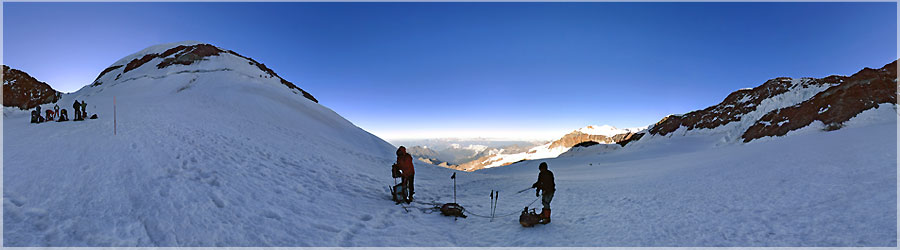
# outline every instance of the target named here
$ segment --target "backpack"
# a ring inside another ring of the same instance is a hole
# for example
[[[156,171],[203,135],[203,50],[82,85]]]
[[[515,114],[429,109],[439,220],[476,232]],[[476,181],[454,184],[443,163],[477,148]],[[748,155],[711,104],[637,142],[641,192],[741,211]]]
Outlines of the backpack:
[[[533,209],[529,212],[527,207],[526,206],[520,216],[519,220],[520,224],[524,227],[531,227],[540,222],[540,215],[535,212],[535,209]]]
[[[392,200],[398,203],[403,202],[405,202],[407,196],[407,191],[405,187],[404,188],[401,182],[400,184],[395,184],[391,190],[391,192]]]
[[[456,203],[446,203],[441,206],[440,210],[442,215],[449,216],[454,216],[458,217],[467,218],[467,216],[463,214],[464,210],[464,208],[458,204]]]
[[[398,165],[397,164],[393,164],[392,167],[392,178],[397,178],[401,177],[401,173]]]

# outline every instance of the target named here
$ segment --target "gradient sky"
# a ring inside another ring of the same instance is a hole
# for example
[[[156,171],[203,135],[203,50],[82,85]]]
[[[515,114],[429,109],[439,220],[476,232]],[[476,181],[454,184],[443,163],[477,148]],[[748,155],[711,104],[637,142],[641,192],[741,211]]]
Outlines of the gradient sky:
[[[668,114],[684,113],[718,103],[734,90],[756,86],[774,77],[822,77],[834,74],[849,75],[865,67],[881,67],[897,58],[897,2],[866,3],[29,3],[3,2],[3,63],[24,71],[62,91],[70,93],[88,84],[105,68],[122,57],[155,44],[192,40],[206,42],[252,57],[314,95],[322,103],[362,128],[386,139],[406,137],[533,137],[549,139],[590,124],[627,127],[648,126]]]

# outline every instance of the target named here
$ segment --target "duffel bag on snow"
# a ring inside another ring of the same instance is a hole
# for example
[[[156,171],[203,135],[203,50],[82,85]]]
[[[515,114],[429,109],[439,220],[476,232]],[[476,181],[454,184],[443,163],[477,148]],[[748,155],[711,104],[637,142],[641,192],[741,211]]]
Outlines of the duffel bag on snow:
[[[441,206],[440,210],[443,215],[448,216],[454,216],[459,217],[466,218],[467,216],[463,214],[464,208],[458,204],[456,203],[446,203]]]
[[[520,216],[519,220],[520,224],[524,227],[531,227],[540,222],[540,215],[535,212],[533,208],[531,212],[528,211],[528,207],[525,207],[523,211]]]

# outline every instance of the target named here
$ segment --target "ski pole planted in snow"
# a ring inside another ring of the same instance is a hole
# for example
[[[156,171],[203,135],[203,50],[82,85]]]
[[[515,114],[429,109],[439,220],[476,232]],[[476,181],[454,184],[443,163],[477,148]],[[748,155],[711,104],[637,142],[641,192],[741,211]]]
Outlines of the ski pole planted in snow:
[[[452,177],[451,175],[451,179],[453,179],[453,183],[454,203],[456,203],[456,173],[453,173]]]
[[[491,202],[490,207],[491,213],[490,212],[491,219],[491,223],[493,219],[494,203],[494,190],[491,190]]]
[[[116,135],[117,134],[116,129],[117,128],[116,123],[116,100],[114,95],[114,135]]]

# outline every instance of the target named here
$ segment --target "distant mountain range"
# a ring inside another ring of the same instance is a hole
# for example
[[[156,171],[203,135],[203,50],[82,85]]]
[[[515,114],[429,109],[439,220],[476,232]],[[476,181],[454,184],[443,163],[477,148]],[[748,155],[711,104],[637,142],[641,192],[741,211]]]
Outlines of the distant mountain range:
[[[569,133],[554,141],[523,150],[520,145],[516,150],[503,148],[482,151],[472,156],[481,156],[465,162],[440,165],[454,169],[468,171],[508,165],[520,161],[607,152],[643,139],[645,144],[675,136],[702,136],[715,137],[721,143],[746,143],[760,138],[783,136],[790,132],[811,127],[827,131],[840,129],[843,123],[864,111],[878,107],[882,104],[897,104],[897,60],[878,69],[866,68],[850,76],[840,76],[834,75],[823,78],[796,78],[780,77],[769,80],[758,87],[738,90],[727,96],[721,103],[699,110],[680,115],[669,115],[652,125],[642,128],[620,129],[610,126],[588,126]],[[420,155],[434,162],[442,162],[442,154]]]

